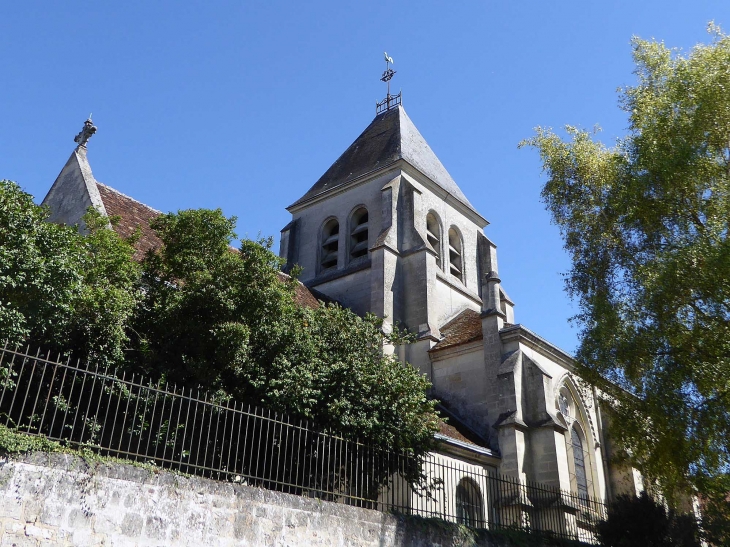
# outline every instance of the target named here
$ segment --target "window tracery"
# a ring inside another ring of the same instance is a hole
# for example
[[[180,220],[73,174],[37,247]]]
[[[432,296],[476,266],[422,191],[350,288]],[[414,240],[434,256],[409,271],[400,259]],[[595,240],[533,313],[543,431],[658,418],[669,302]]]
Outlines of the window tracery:
[[[593,473],[590,453],[588,449],[589,445],[584,415],[578,402],[566,384],[562,386],[557,395],[556,406],[565,420],[568,430],[565,435],[568,460],[568,466],[571,488],[583,505],[587,505],[590,497],[595,496],[593,488]]]

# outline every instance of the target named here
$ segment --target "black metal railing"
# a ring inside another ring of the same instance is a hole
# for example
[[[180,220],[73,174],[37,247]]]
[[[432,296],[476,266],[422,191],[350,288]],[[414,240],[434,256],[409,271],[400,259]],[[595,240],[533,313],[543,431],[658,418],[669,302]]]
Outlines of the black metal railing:
[[[102,455],[144,462],[186,473],[367,508],[439,518],[479,528],[510,528],[593,543],[595,523],[605,516],[605,504],[592,498],[496,474],[494,470],[434,452],[418,458],[406,453],[393,453],[317,429],[315,424],[225,398],[219,398],[204,392],[147,380],[137,375],[74,364],[6,347],[0,350],[0,424],[18,432],[45,437],[71,446],[88,448]]]

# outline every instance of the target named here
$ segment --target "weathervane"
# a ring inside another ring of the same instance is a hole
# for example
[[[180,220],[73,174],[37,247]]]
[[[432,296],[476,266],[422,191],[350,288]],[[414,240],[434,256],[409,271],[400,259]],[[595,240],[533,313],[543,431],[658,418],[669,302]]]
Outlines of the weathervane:
[[[86,148],[86,144],[91,137],[97,131],[97,127],[93,125],[92,119],[92,115],[90,114],[88,119],[84,122],[84,126],[80,132],[75,136],[74,141],[79,144],[77,146]]]
[[[387,94],[385,99],[376,104],[376,115],[386,111],[396,106],[401,103],[401,98],[402,92],[400,92],[394,96],[390,94],[390,81],[396,72],[389,66],[394,63],[393,59],[385,51],[384,58],[386,62],[386,68],[380,80],[387,84]]]

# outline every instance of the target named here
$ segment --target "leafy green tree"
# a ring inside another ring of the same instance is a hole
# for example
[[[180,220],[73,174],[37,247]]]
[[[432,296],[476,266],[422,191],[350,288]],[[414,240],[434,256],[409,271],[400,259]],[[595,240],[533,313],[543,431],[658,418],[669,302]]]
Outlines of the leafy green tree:
[[[3,180],[0,184],[0,337],[11,345],[29,343],[54,352],[69,353],[90,363],[101,365],[119,363],[123,358],[123,350],[127,341],[126,327],[138,301],[138,267],[132,260],[133,247],[107,228],[107,220],[93,209],[84,218],[90,233],[84,237],[74,228],[47,222],[47,210],[34,204],[32,196],[24,192],[14,182]]]
[[[243,240],[238,251],[230,246],[236,241],[235,218],[227,218],[218,210],[190,210],[158,217],[152,224],[165,245],[155,253],[149,253],[143,262],[145,297],[133,325],[139,339],[135,362],[145,372],[164,373],[170,381],[189,386],[201,385],[245,401],[314,421],[321,427],[386,448],[409,448],[421,453],[431,444],[436,424],[434,404],[425,397],[428,381],[411,368],[382,353],[383,344],[389,341],[382,332],[380,320],[372,316],[362,318],[336,305],[323,305],[313,310],[295,303],[296,280],[280,274],[280,259],[270,251],[271,241],[258,242]]]
[[[538,128],[536,136],[522,143],[538,148],[548,178],[541,195],[560,229],[573,264],[566,278],[567,290],[580,306],[576,320],[581,329],[578,359],[597,378],[606,377],[632,395],[606,386],[614,414],[612,434],[647,475],[662,479],[669,495],[675,486],[686,487],[687,482],[705,492],[723,496],[728,490],[730,422],[730,240],[728,236],[730,213],[730,38],[711,23],[712,42],[682,55],[660,43],[635,39],[632,44],[638,83],[621,91],[621,106],[629,117],[629,133],[611,149],[596,141],[592,134],[568,126],[566,141],[551,131]]]
[[[622,495],[609,506],[607,519],[598,524],[597,534],[601,547],[700,547],[700,533],[697,521],[692,515],[676,513],[653,500],[645,491],[640,496]]]

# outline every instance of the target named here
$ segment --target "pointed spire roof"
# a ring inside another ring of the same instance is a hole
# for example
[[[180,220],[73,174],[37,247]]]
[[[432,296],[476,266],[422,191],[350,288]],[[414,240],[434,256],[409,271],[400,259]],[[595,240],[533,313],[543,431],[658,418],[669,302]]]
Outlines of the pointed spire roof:
[[[399,160],[404,160],[474,213],[478,214],[410,119],[401,105],[377,116],[363,132],[338,159],[303,196],[288,208],[296,207],[364,175],[386,167]]]

